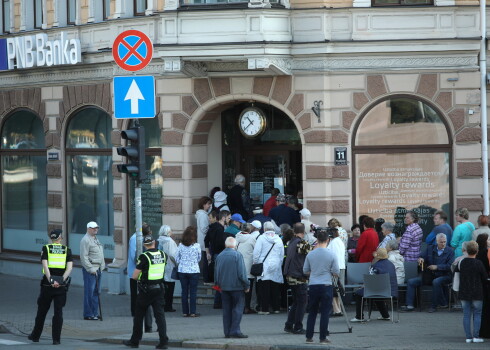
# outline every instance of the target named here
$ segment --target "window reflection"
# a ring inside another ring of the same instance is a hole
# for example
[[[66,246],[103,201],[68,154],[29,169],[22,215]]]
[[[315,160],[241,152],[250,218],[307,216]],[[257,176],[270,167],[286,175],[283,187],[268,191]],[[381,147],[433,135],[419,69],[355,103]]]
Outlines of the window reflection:
[[[66,175],[67,187],[69,243],[74,254],[79,254],[79,241],[86,232],[86,224],[90,221],[96,221],[100,228],[98,236],[104,247],[104,256],[111,259],[114,255],[114,243],[112,238],[114,226],[112,200],[113,196],[112,177],[112,150],[109,142],[111,123],[109,115],[100,109],[91,107],[83,109],[76,113],[70,121],[67,131],[66,144]]]
[[[44,147],[44,134],[42,122],[37,116],[28,111],[17,111],[9,117],[2,128],[1,159],[2,193],[2,214],[3,248],[8,249],[38,252],[41,245],[47,243],[47,188],[46,165],[46,155]]]
[[[421,101],[409,98],[396,98],[381,102],[372,108],[363,119],[360,125],[356,137],[356,146],[391,145],[436,144],[448,144],[449,140],[447,131],[443,122],[435,110],[428,105]]]

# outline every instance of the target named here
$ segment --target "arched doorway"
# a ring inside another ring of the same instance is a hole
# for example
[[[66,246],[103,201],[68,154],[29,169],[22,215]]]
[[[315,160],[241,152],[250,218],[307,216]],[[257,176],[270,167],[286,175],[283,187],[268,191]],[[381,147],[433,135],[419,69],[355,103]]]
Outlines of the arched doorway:
[[[354,218],[364,214],[396,223],[398,233],[403,231],[403,218],[407,210],[413,209],[418,211],[420,218],[419,222],[424,232],[424,236],[430,232],[434,224],[432,218],[435,211],[441,209],[451,216],[452,210],[451,203],[452,193],[451,178],[452,142],[448,127],[442,115],[429,103],[412,96],[391,96],[378,102],[369,109],[356,125],[353,143],[353,156],[354,160],[353,173],[355,179],[353,193]]]
[[[245,176],[253,205],[262,204],[268,199],[273,188],[278,188],[283,193],[291,194],[296,196],[302,189],[302,170],[301,141],[299,133],[294,123],[285,113],[270,105],[262,103],[242,102],[224,110],[221,114],[223,188],[227,190],[234,186],[234,176],[239,173]],[[265,119],[265,128],[259,135],[247,137],[240,131],[239,118],[243,111],[252,107],[262,111]]]

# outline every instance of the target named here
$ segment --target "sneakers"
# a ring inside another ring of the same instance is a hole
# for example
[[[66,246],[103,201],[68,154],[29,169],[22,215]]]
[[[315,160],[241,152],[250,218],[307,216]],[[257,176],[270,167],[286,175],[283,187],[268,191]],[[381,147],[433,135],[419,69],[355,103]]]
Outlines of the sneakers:
[[[249,338],[247,337],[249,336],[242,333],[240,333],[238,334],[228,336],[231,338]]]
[[[256,313],[259,315],[268,315],[271,313],[269,312],[260,311]]]
[[[328,337],[324,338],[326,339],[320,340],[320,344],[323,344],[330,343],[330,339]]]
[[[91,316],[87,317],[84,317],[84,320],[99,320],[99,317],[97,316]]]
[[[472,343],[473,341],[473,339],[469,338],[471,339],[466,339],[466,343]]]
[[[485,341],[481,338],[473,338],[472,341],[473,339],[473,343],[482,343]]]
[[[428,313],[433,313],[437,311],[436,308],[432,307],[430,307],[428,311]]]
[[[438,304],[437,309],[446,309],[450,306],[447,304],[445,305],[439,305]]]
[[[365,322],[365,319],[359,319],[355,317],[356,318],[353,318],[349,321],[354,323],[357,322]]]
[[[409,312],[414,311],[415,308],[412,306],[402,306],[400,309],[400,311],[405,312]]]
[[[134,343],[129,340],[124,340],[123,343],[124,345],[129,347],[132,348],[138,348],[139,346],[139,344]]]
[[[390,317],[386,317],[386,318],[382,316],[380,316],[376,319],[378,320],[389,321],[391,321],[391,318]]]
[[[297,329],[299,330],[295,330],[291,333],[298,334],[306,334],[306,330],[304,329]]]
[[[53,340],[52,344],[55,345],[60,345],[60,341],[54,340]]]
[[[305,342],[308,343],[313,343],[313,339],[311,338],[306,338]]]
[[[275,314],[279,314],[280,312],[280,310],[274,310],[273,313]]]
[[[294,333],[294,332],[293,328],[291,328],[285,327],[284,330],[285,332],[290,333]]]
[[[339,317],[343,316],[343,313],[341,312],[337,312],[339,313],[333,313],[331,317]]]

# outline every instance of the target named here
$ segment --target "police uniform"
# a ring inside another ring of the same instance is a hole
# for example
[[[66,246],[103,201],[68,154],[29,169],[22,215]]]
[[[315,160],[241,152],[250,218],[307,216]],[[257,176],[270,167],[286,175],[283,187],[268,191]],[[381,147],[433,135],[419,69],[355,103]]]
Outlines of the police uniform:
[[[63,317],[62,310],[66,303],[66,287],[63,285],[57,288],[53,287],[51,281],[48,281],[46,275],[43,275],[41,286],[40,294],[37,301],[38,307],[34,328],[28,338],[34,342],[38,342],[42,332],[46,316],[50,308],[51,302],[54,304],[54,313],[52,321],[52,338],[54,346],[59,344],[63,321]],[[67,267],[67,263],[72,261],[72,254],[70,248],[58,243],[53,243],[43,246],[41,254],[41,260],[47,260],[48,268],[51,276],[63,276]],[[53,230],[49,236],[53,239],[57,239],[61,234],[61,230]]]
[[[164,273],[167,260],[167,255],[159,249],[152,248],[140,255],[137,262],[136,269],[141,271],[138,280],[138,285],[139,291],[137,295],[135,315],[133,321],[133,331],[130,341],[124,341],[125,345],[132,347],[137,347],[142,337],[143,327],[143,322],[147,309],[151,304],[156,323],[158,327],[159,341],[157,348],[163,349],[167,349],[168,339],[166,332],[166,324],[164,312]],[[145,243],[152,243],[152,237],[145,237]]]

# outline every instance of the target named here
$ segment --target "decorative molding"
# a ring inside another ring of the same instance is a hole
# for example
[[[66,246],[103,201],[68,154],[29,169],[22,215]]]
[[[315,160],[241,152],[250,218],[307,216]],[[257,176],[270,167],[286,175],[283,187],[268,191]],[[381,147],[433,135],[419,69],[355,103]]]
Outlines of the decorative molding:
[[[275,75],[292,75],[291,70],[291,59],[285,58],[281,58],[277,57],[271,58],[263,57],[265,58],[248,58],[248,70],[263,70],[271,73]]]
[[[271,8],[271,4],[270,4],[269,0],[249,0],[248,7],[251,8]]]
[[[188,61],[183,63],[181,70],[183,73],[190,77],[203,77],[207,76],[207,67],[206,63],[202,62],[192,61]]]
[[[243,71],[247,71],[248,69],[248,65],[247,61],[243,60],[245,61],[241,61],[219,62],[207,62],[208,70],[208,72],[226,72]]]

